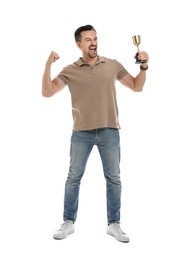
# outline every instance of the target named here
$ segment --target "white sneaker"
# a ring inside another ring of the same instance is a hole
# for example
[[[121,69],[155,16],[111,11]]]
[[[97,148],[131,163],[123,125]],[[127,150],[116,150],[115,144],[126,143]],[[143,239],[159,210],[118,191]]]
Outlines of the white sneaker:
[[[121,241],[119,242],[124,242],[128,243],[130,240],[127,234],[123,232],[121,228],[119,223],[112,223],[108,225],[107,230],[107,234],[108,234],[116,238],[116,240]]]
[[[65,221],[61,226],[59,230],[58,228],[57,232],[56,230],[53,236],[54,239],[62,239],[66,238],[69,234],[71,234],[75,232],[74,222],[73,222],[69,220]]]

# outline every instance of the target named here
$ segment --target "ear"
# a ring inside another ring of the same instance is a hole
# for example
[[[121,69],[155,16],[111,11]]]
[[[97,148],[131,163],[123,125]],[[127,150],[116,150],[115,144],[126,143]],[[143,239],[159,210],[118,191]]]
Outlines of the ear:
[[[78,48],[81,48],[81,44],[78,40],[76,43],[76,44]]]

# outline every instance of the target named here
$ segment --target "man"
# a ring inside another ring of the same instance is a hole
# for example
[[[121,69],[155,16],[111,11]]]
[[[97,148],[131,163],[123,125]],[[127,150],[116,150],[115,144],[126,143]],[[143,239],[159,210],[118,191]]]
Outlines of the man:
[[[75,231],[74,224],[77,218],[79,191],[81,179],[85,171],[87,161],[94,144],[98,148],[102,162],[105,180],[106,180],[107,212],[107,218],[108,222],[107,229],[107,234],[111,235],[121,242],[129,242],[129,238],[127,234],[123,232],[120,226],[121,189],[120,172],[120,150],[119,131],[120,127],[118,117],[118,108],[116,99],[115,84],[116,80],[120,81],[123,85],[137,92],[142,90],[145,82],[148,59],[148,54],[145,52],[139,52],[139,59],[147,61],[140,66],[139,74],[135,77],[129,74],[128,72],[118,61],[106,58],[98,55],[97,50],[98,43],[96,30],[90,25],[86,25],[78,28],[75,32],[75,40],[78,47],[82,53],[82,57],[71,65],[67,66],[51,81],[51,64],[59,59],[59,55],[52,51],[46,63],[42,84],[42,95],[45,97],[50,97],[62,89],[67,85],[70,91],[72,103],[73,129],[71,140],[70,165],[68,175],[65,186],[63,223],[60,228],[52,235],[56,239],[63,239]]]

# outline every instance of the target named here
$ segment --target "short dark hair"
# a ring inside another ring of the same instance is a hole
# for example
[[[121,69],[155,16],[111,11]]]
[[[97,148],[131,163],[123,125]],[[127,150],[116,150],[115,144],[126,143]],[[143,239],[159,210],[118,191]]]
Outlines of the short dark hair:
[[[77,29],[74,34],[75,39],[76,43],[78,40],[80,42],[82,38],[81,33],[81,32],[86,31],[91,31],[89,30],[94,31],[96,32],[95,28],[91,25],[84,25],[86,26],[82,26]]]

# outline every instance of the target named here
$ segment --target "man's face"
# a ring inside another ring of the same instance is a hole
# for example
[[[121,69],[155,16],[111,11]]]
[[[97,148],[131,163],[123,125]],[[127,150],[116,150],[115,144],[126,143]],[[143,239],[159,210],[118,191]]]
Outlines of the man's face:
[[[86,56],[90,58],[95,58],[97,55],[97,45],[98,47],[97,39],[97,35],[95,31],[85,31],[81,33],[82,37],[81,42],[77,42],[77,45],[81,50],[84,56]]]

